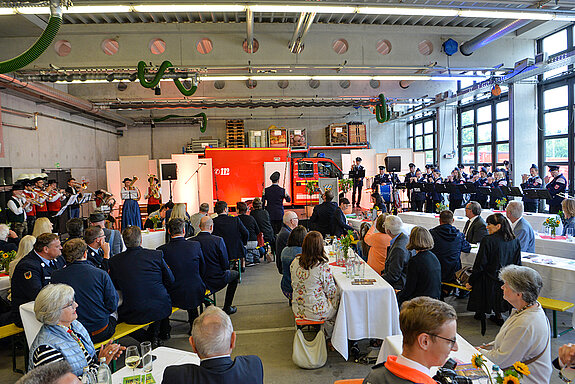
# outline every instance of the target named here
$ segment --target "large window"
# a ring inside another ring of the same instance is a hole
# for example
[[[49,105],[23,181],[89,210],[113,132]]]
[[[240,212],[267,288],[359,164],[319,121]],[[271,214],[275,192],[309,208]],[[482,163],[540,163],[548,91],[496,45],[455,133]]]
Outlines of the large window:
[[[436,118],[435,113],[427,112],[411,118],[408,122],[408,146],[414,150],[414,152],[425,152],[426,164],[436,164]]]
[[[569,190],[573,193],[574,151],[574,135],[573,118],[575,83],[575,75],[572,65],[558,68],[547,72],[539,77],[538,96],[539,114],[538,118],[539,134],[539,164],[542,170],[541,176],[548,174],[548,165],[559,165],[562,173],[568,178],[570,186]],[[551,58],[573,49],[574,34],[573,25],[564,29],[538,40],[537,47],[539,53],[545,53]]]

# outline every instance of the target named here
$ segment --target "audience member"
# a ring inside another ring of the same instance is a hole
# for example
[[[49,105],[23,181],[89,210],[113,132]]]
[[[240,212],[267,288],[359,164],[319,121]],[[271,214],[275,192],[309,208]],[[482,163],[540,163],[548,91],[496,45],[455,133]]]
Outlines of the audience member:
[[[5,252],[17,251],[19,246],[15,243],[9,241],[10,236],[17,239],[16,233],[10,230],[9,226],[5,224],[0,224],[0,251]]]
[[[535,253],[535,235],[532,226],[526,219],[522,217],[523,213],[523,203],[519,201],[510,201],[506,208],[506,215],[511,224],[511,228],[521,247],[521,251]]]
[[[298,226],[298,218],[297,214],[293,211],[286,211],[283,216],[283,225],[276,238],[276,265],[280,274],[282,274],[281,254],[287,243],[289,235],[294,228]]]
[[[435,380],[432,379],[430,369],[444,364],[452,351],[457,351],[458,347],[456,339],[457,333],[457,315],[452,306],[441,301],[426,297],[419,297],[406,302],[402,306],[399,319],[400,327],[403,337],[402,353],[398,356],[388,356],[386,362],[374,366],[363,383],[375,384],[408,383],[435,384]]]
[[[448,210],[443,210],[439,216],[439,223],[440,225],[430,230],[433,239],[434,245],[431,251],[437,258],[441,265],[441,282],[454,283],[456,280],[456,272],[462,268],[461,261],[461,252],[470,252],[471,246],[467,241],[464,236],[457,228],[453,226],[454,219],[452,211]]]
[[[338,208],[337,204],[334,202],[332,202],[334,195],[333,190],[329,189],[322,194],[323,203],[318,205],[314,206],[312,215],[309,220],[311,225],[311,229],[320,232],[324,236],[331,234],[332,230],[332,222],[333,222],[335,213]]]
[[[302,252],[292,262],[290,268],[292,283],[292,310],[296,318],[319,321],[325,321],[324,328],[328,337],[330,337],[337,312],[339,301],[339,294],[324,249],[324,244],[322,234],[316,231],[311,231],[306,235],[302,244]]]
[[[301,254],[303,241],[307,233],[307,229],[303,226],[299,225],[293,229],[288,238],[287,245],[283,250],[281,256],[283,274],[280,285],[283,293],[289,301],[291,307],[292,293],[291,273],[290,268],[291,264],[297,255]]]
[[[391,237],[385,232],[385,220],[388,215],[386,213],[382,213],[368,231],[364,237],[364,242],[370,247],[367,259],[368,265],[376,272],[381,275],[385,268],[387,256],[388,248],[390,245]]]
[[[102,228],[94,226],[89,226],[84,233],[84,240],[88,247],[87,260],[96,267],[108,272],[109,270],[110,249],[110,245],[105,242],[105,235]]]
[[[172,300],[172,305],[181,309],[187,310],[190,330],[194,320],[198,315],[197,307],[202,305],[205,295],[206,287],[201,277],[205,274],[205,265],[201,247],[199,243],[185,240],[185,221],[181,218],[171,218],[167,229],[171,237],[171,241],[157,248],[158,250],[162,251],[165,261],[170,268],[174,275],[175,281],[169,292]]]
[[[512,264],[521,265],[521,250],[519,242],[513,233],[508,220],[501,213],[495,213],[487,217],[487,228],[489,235],[482,240],[473,266],[472,273],[469,279],[468,288],[472,287],[468,304],[468,310],[476,312],[476,319],[483,319],[485,315],[494,311],[495,315],[491,316],[491,320],[499,325],[503,325],[502,313],[507,312],[511,307],[504,300],[501,288],[502,284],[498,276],[502,267]]]
[[[332,221],[331,234],[336,237],[340,237],[347,234],[348,230],[354,231],[353,227],[347,224],[347,220],[345,214],[347,212],[351,205],[348,199],[342,196],[339,201],[339,206],[336,210]]]
[[[200,231],[200,226],[199,228],[201,218],[208,215],[209,213],[209,209],[210,207],[208,203],[202,203],[199,208],[199,212],[198,212],[194,214],[190,217],[190,222],[192,226],[194,235],[198,234]]]
[[[553,366],[557,369],[561,370],[561,375],[567,382],[575,380],[575,344],[569,343],[559,347],[558,356],[553,362]]]
[[[384,271],[382,273],[382,277],[396,290],[402,290],[405,285],[407,263],[410,257],[410,253],[406,248],[409,240],[407,235],[403,231],[403,221],[397,216],[390,215],[386,217],[384,224],[386,233],[391,237],[390,244],[387,250],[387,254]]]
[[[166,214],[171,207],[167,203],[162,205],[161,205],[160,209],[151,213],[146,220],[144,224],[144,229],[151,229],[160,228],[164,227],[164,222],[166,218]]]
[[[81,384],[80,380],[72,371],[70,365],[65,361],[60,361],[58,362],[52,363],[40,366],[31,370],[17,381],[16,384]]]
[[[101,348],[98,355],[86,329],[77,319],[76,310],[78,306],[74,298],[74,289],[66,284],[49,284],[40,291],[34,305],[35,318],[43,324],[30,347],[29,358],[29,367],[32,368],[60,361],[65,361],[70,364],[73,373],[78,376],[82,375],[84,367],[88,366],[91,371],[96,372],[101,358],[105,358],[107,364],[119,357],[125,348],[110,342]]]
[[[406,281],[404,288],[397,294],[398,304],[401,309],[401,303],[420,296],[425,296],[440,300],[441,292],[441,266],[438,259],[430,250],[434,245],[433,238],[426,228],[420,226],[416,226],[412,229],[406,249],[410,251],[416,251],[415,255],[408,260],[407,267]]]
[[[249,232],[238,218],[228,215],[228,204],[224,201],[217,201],[215,205],[215,211],[218,216],[213,219],[213,234],[224,239],[224,240],[230,261],[238,259],[241,259],[242,268],[245,267],[245,263],[246,251],[244,246],[246,245],[249,237]]]
[[[52,233],[53,229],[53,225],[49,218],[45,217],[39,217],[35,222],[32,234],[34,237],[38,237],[40,235],[44,233]]]
[[[236,205],[238,213],[238,217],[244,226],[248,231],[249,234],[248,239],[246,246],[247,253],[246,256],[246,260],[248,267],[260,262],[258,252],[256,249],[258,245],[257,241],[257,237],[260,232],[260,229],[255,218],[247,214],[248,208],[246,202],[238,202]]]
[[[82,239],[72,239],[63,246],[63,253],[68,265],[64,268],[53,272],[51,282],[67,284],[73,288],[75,293],[75,300],[78,304],[77,314],[79,320],[85,327],[94,343],[102,342],[113,336],[118,321],[114,314],[118,307],[118,295],[108,273],[93,265],[87,260],[88,246]]]
[[[252,203],[252,208],[249,214],[254,217],[263,235],[265,242],[269,243],[271,250],[273,255],[279,257],[282,255],[276,255],[276,237],[273,229],[271,224],[270,217],[268,212],[262,208],[262,202],[260,198],[256,197]]]
[[[178,203],[174,204],[172,203],[173,208],[166,213],[165,223],[167,228],[170,220],[174,218],[178,218],[184,220],[184,238],[187,239],[191,237],[198,232],[194,232],[194,229],[191,223],[189,214],[187,212],[185,203]],[[171,242],[171,237],[168,231],[166,229],[165,237],[167,243]]]
[[[485,221],[481,216],[482,209],[480,203],[475,201],[471,201],[466,205],[465,209],[465,213],[468,220],[465,225],[463,231],[465,238],[469,243],[476,244],[480,243],[483,238],[488,234]]]
[[[575,199],[571,198],[563,200],[561,204],[563,213],[564,213],[565,220],[563,224],[563,229],[562,236],[567,236],[567,230],[570,228],[575,236]],[[530,251],[533,252],[535,251]]]
[[[551,333],[549,322],[543,309],[537,300],[541,289],[543,285],[543,281],[539,273],[531,268],[513,265],[509,265],[500,270],[499,277],[504,283],[502,287],[504,299],[513,307],[511,314],[501,328],[494,341],[478,348],[479,351],[495,364],[501,367],[510,367],[519,361],[525,364],[529,370],[530,374],[522,379],[523,384],[534,384],[549,383],[552,374],[551,355],[551,347],[550,343]]]
[[[360,226],[358,237],[358,242],[356,246],[357,252],[360,257],[366,262],[368,262],[368,256],[370,251],[370,247],[365,241],[365,237],[371,228],[372,224],[368,222],[363,222]]]
[[[130,226],[124,230],[122,234],[127,250],[113,257],[109,262],[110,270],[110,276],[116,288],[121,291],[123,300],[118,309],[119,317],[118,321],[133,324],[143,324],[155,322],[148,327],[148,337],[152,342],[154,347],[161,345],[159,339],[168,339],[170,330],[169,323],[169,318],[172,308],[171,301],[168,291],[174,283],[174,277],[170,269],[166,264],[160,251],[145,249],[141,247],[141,229],[136,226]]]
[[[9,267],[9,276],[11,280],[16,266],[23,257],[30,253],[33,249],[36,239],[33,235],[26,235],[20,240],[15,258],[10,262]]]
[[[106,217],[103,213],[98,212],[90,214],[89,219],[92,226],[96,226],[102,228],[104,232],[105,236],[105,242],[110,245],[110,257],[120,253],[124,248],[123,240],[121,235],[119,231],[114,229],[110,229],[106,228],[105,223]]]
[[[209,216],[203,216],[200,222],[200,231],[192,240],[200,243],[204,259],[205,267],[205,272],[202,279],[211,292],[215,293],[227,286],[223,310],[229,315],[235,313],[237,309],[232,303],[239,280],[239,271],[229,269],[229,258],[224,240],[220,237],[212,234],[213,230],[213,219]]]
[[[12,310],[13,320],[17,325],[21,325],[19,309],[20,305],[35,300],[42,287],[50,283],[51,275],[53,271],[64,267],[65,263],[64,259],[60,257],[62,248],[58,235],[49,233],[38,236],[34,245],[34,249],[20,260],[16,266],[13,273],[11,282]]]
[[[230,356],[235,346],[236,340],[236,334],[229,316],[220,309],[214,306],[209,306],[194,322],[190,342],[192,349],[200,358],[200,364],[186,364],[166,367],[161,384],[210,383],[233,384],[263,384],[263,364],[259,357],[254,355],[242,356],[236,356],[233,360]]]
[[[274,229],[274,234],[278,234],[282,226],[282,222],[284,213],[283,201],[291,202],[291,198],[287,193],[285,189],[279,186],[280,172],[276,171],[271,174],[270,179],[272,181],[272,185],[264,189],[262,200],[263,207],[268,211],[273,229]],[[281,253],[280,251],[278,258]]]

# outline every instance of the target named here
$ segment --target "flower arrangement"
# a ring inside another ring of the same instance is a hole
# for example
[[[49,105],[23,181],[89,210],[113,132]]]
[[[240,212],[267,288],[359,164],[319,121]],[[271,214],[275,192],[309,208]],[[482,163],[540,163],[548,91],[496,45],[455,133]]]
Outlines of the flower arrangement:
[[[342,247],[344,260],[348,258],[348,251],[351,247],[352,244],[354,240],[353,233],[353,231],[349,230],[348,230],[346,235],[341,237],[340,240]]]
[[[4,252],[0,251],[0,264],[4,270],[5,273],[9,273],[9,266],[10,262],[14,260],[16,256],[16,251],[12,251],[8,252]]]
[[[508,368],[502,371],[494,367],[495,378],[495,382],[499,384],[520,384],[520,379],[531,374],[526,364],[518,361]],[[491,384],[494,384],[492,376],[489,374],[489,370],[486,365],[486,360],[483,355],[478,353],[472,356],[471,364],[478,369],[482,369],[486,373],[489,378]]]
[[[154,227],[153,229],[157,229],[160,224],[162,220],[160,217],[156,216],[150,216],[149,218],[151,222],[152,222]]]
[[[543,222],[543,226],[550,229],[551,231],[551,236],[554,237],[556,236],[556,230],[559,226],[561,223],[561,218],[558,216],[554,217],[549,217]]]
[[[508,202],[506,198],[502,198],[500,199],[496,199],[496,203],[498,210],[504,210]]]
[[[439,213],[443,211],[448,209],[448,207],[447,205],[440,202],[441,203],[436,203],[436,212]]]
[[[352,179],[340,179],[339,182],[339,188],[341,192],[346,193],[352,189],[353,183]]]

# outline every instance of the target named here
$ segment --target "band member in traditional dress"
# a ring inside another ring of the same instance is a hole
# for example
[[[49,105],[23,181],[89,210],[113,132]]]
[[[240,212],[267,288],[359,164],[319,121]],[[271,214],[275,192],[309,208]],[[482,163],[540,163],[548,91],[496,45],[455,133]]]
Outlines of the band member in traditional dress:
[[[148,215],[154,212],[159,210],[161,206],[161,199],[160,184],[158,178],[155,177],[155,175],[148,175],[148,181],[149,185],[147,194],[143,197],[147,200],[147,211]]]
[[[123,201],[122,216],[121,226],[122,230],[130,226],[134,225],[142,228],[142,222],[140,208],[138,202],[141,197],[141,194],[139,190],[134,184],[138,179],[135,175],[133,179],[127,178],[123,179],[124,186],[121,191],[121,197]]]

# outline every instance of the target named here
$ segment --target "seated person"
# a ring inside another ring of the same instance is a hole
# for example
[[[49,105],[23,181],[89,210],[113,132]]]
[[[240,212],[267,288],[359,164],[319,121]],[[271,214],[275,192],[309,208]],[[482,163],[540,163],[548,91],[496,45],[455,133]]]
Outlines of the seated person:
[[[164,221],[166,217],[167,211],[172,208],[166,203],[161,206],[159,210],[153,212],[149,215],[144,224],[144,229],[151,229],[160,228],[164,227]]]
[[[260,262],[258,253],[259,253],[256,249],[258,244],[257,241],[257,237],[260,232],[260,229],[254,217],[247,214],[248,208],[247,204],[244,202],[239,202],[236,204],[238,215],[238,217],[244,226],[248,231],[249,234],[248,239],[246,246],[247,252],[246,258],[248,266],[252,266]]]
[[[110,245],[110,256],[113,256],[123,251],[124,246],[121,234],[118,230],[106,228],[105,224],[106,218],[104,214],[100,212],[96,212],[89,215],[89,219],[90,225],[99,227],[103,229],[105,236],[105,242]]]
[[[291,307],[292,293],[291,276],[290,265],[297,255],[301,254],[303,241],[307,233],[307,229],[303,226],[299,225],[293,229],[288,238],[287,246],[283,249],[281,257],[282,261],[282,268],[283,274],[280,285],[283,293],[289,301]]]
[[[39,218],[35,221],[33,230],[32,234],[34,237],[38,237],[40,235],[44,233],[52,233],[53,227],[53,225],[49,218],[45,217],[40,217],[42,218]]]
[[[82,238],[84,229],[83,222],[82,218],[72,218],[66,222],[66,229],[67,233],[61,235],[61,240],[63,244],[69,239],[78,238]]]
[[[437,258],[430,250],[434,245],[432,236],[426,228],[420,226],[416,226],[412,229],[406,249],[410,251],[416,251],[416,254],[410,258],[407,264],[407,271],[405,287],[397,295],[399,308],[401,308],[401,304],[416,297],[423,296],[439,299],[441,295],[441,266]]]
[[[5,224],[0,224],[0,251],[5,252],[18,251],[18,245],[13,241],[9,241],[12,239],[17,239],[16,233],[10,230],[9,226]]]
[[[306,235],[302,244],[302,252],[292,262],[290,267],[292,282],[292,309],[296,318],[319,321],[324,320],[328,337],[331,336],[331,332],[339,304],[339,294],[324,249],[323,235],[316,231],[311,231]]]
[[[388,215],[384,213],[377,217],[375,222],[368,231],[364,237],[364,242],[369,246],[369,250],[367,260],[367,264],[379,274],[381,275],[384,270],[387,257],[387,252],[390,245],[391,237],[385,232],[385,220]]]
[[[208,203],[201,203],[199,207],[199,212],[196,213],[190,216],[190,223],[193,228],[193,231],[194,235],[200,232],[200,230],[199,226],[201,218],[208,215],[210,207]]]
[[[562,208],[565,218],[563,225],[563,229],[562,236],[567,236],[567,229],[571,229],[575,236],[575,199],[571,198],[563,200],[561,204]]]
[[[398,356],[388,356],[387,361],[373,366],[364,383],[375,384],[403,383],[436,384],[436,380],[432,379],[430,369],[444,364],[448,358],[451,351],[458,351],[458,346],[456,341],[457,329],[457,314],[451,305],[438,300],[426,297],[419,297],[406,302],[402,305],[399,318],[403,341],[402,353]]]
[[[523,213],[523,203],[519,201],[510,201],[506,208],[506,215],[511,224],[511,228],[515,236],[519,241],[522,252],[535,252],[535,233],[530,223],[526,219],[522,217]]]
[[[299,220],[297,214],[293,211],[285,211],[283,218],[283,223],[281,228],[279,232],[276,237],[276,265],[280,274],[282,274],[281,254],[283,250],[287,244],[287,241],[291,232],[298,224]]]
[[[125,348],[110,342],[101,348],[97,355],[87,330],[77,319],[76,309],[79,305],[74,301],[74,289],[65,284],[49,284],[41,290],[36,299],[34,306],[34,310],[37,320],[43,324],[30,347],[29,360],[30,369],[43,365],[63,360],[70,364],[73,373],[77,376],[83,375],[83,368],[87,366],[92,371],[97,372],[100,358],[104,357],[107,364],[119,357]]]
[[[382,212],[383,213],[387,212],[386,204],[385,203],[381,195],[377,192],[373,192],[371,195],[371,201],[374,205],[373,204],[373,208]]]
[[[322,194],[323,203],[317,205],[313,208],[313,212],[310,220],[311,228],[318,231],[324,236],[331,234],[332,224],[333,218],[334,220],[334,215],[338,207],[336,203],[332,201],[334,197],[334,194],[332,190],[328,189]]]
[[[483,238],[488,235],[488,233],[485,220],[481,217],[481,213],[482,209],[480,204],[475,201],[471,201],[466,205],[465,209],[465,213],[468,220],[465,225],[463,232],[467,241],[472,244],[476,244],[480,243]]]
[[[259,357],[252,355],[236,357],[232,360],[230,356],[235,346],[236,337],[231,320],[225,312],[214,306],[209,306],[194,322],[190,342],[192,349],[200,357],[200,365],[186,364],[166,367],[161,384],[215,383],[230,384],[263,384],[263,365]]]
[[[64,268],[53,272],[51,282],[67,284],[75,290],[75,300],[79,306],[77,310],[78,319],[85,327],[94,343],[102,342],[113,336],[117,323],[117,319],[114,315],[118,307],[118,295],[108,273],[92,265],[87,259],[88,247],[82,239],[72,239],[63,246],[63,253],[68,265]]]
[[[102,228],[95,226],[89,226],[84,232],[84,240],[88,246],[88,256],[87,260],[93,265],[107,272],[109,271],[110,245],[105,240],[105,235]]]
[[[249,233],[239,218],[228,215],[229,211],[227,203],[224,201],[217,201],[215,204],[214,209],[217,216],[213,220],[213,231],[214,235],[218,236],[224,239],[224,240],[230,261],[233,260],[240,259],[242,263],[242,267],[245,267],[245,261],[246,253],[245,246],[247,243],[249,237]]]
[[[65,361],[61,361],[40,366],[31,370],[17,381],[16,384],[40,384],[38,383],[47,384],[81,384],[80,380],[72,371],[70,365]]]
[[[461,252],[470,252],[472,246],[466,241],[464,236],[453,224],[454,220],[452,211],[448,210],[443,210],[439,216],[439,223],[440,225],[430,230],[434,243],[433,249],[431,250],[440,262],[441,266],[441,281],[451,283],[456,281],[456,272],[462,268],[461,261]]]
[[[342,197],[339,202],[339,206],[336,210],[332,222],[332,228],[331,233],[333,236],[340,237],[347,234],[347,230],[355,231],[353,227],[347,224],[347,220],[345,214],[348,210],[350,206],[350,203],[348,199],[344,197]]]
[[[551,347],[550,343],[551,333],[549,322],[543,309],[537,300],[544,282],[538,272],[528,267],[509,265],[501,270],[499,277],[504,283],[502,288],[505,300],[513,307],[511,314],[504,323],[493,342],[481,346],[477,349],[495,364],[501,367],[511,367],[517,360],[526,364],[531,374],[522,378],[522,383],[529,384],[549,383],[552,371],[551,360]]]
[[[387,254],[384,271],[382,273],[382,277],[396,290],[402,290],[405,284],[407,263],[410,257],[410,253],[406,248],[409,240],[407,235],[403,231],[403,221],[397,216],[390,215],[386,217],[384,224],[386,233],[391,237],[390,245],[387,250]]]

